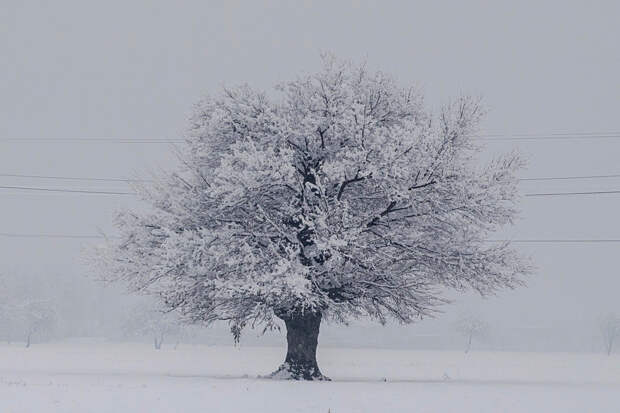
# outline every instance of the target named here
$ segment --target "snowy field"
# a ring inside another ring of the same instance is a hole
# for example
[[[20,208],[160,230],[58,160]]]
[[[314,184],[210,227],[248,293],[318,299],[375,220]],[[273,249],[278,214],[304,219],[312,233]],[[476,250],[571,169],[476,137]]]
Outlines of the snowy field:
[[[145,344],[90,343],[35,344],[28,349],[14,345],[0,345],[0,412],[262,412],[277,413],[310,412],[340,413],[351,412],[620,412],[620,357],[594,354],[481,352],[473,353],[387,350],[319,348],[319,362],[323,372],[332,378],[333,382],[278,382],[257,377],[275,369],[283,358],[283,348],[265,347],[219,347],[180,345],[176,351],[168,346],[158,352]]]

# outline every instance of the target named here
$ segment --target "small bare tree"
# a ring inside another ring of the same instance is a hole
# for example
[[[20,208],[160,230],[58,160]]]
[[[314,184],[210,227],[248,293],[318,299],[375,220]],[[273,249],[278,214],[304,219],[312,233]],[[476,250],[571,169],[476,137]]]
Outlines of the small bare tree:
[[[170,336],[176,336],[180,334],[182,327],[178,317],[173,313],[163,311],[153,303],[141,303],[130,310],[127,319],[124,324],[125,335],[150,336],[153,340],[153,345],[156,350],[160,350],[165,339]]]
[[[0,334],[4,335],[5,339],[9,342],[18,337],[23,338],[26,347],[30,347],[33,339],[41,339],[48,338],[55,332],[59,318],[57,308],[57,302],[50,293],[50,286],[29,274],[11,272],[2,274],[0,290]]]
[[[469,352],[471,348],[472,342],[474,338],[479,338],[483,337],[487,334],[488,328],[488,324],[479,318],[469,315],[464,317],[463,317],[458,321],[456,326],[458,331],[466,338],[466,342],[465,353]]]
[[[23,332],[26,348],[30,347],[33,337],[37,335],[42,335],[51,333],[56,323],[57,319],[55,307],[51,301],[42,299],[30,299],[14,305],[15,312],[20,325],[23,327]]]
[[[600,329],[604,342],[606,354],[610,355],[613,350],[614,344],[617,337],[620,336],[620,317],[617,317],[615,314],[611,313],[603,317],[600,322]]]

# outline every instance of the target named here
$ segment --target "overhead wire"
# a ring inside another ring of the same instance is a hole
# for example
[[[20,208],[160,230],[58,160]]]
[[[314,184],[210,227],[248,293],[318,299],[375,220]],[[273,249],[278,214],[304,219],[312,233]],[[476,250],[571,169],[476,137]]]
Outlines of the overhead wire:
[[[135,182],[152,182],[154,181],[149,179],[127,178],[89,177],[67,176],[45,175],[20,174],[10,173],[0,173],[0,177],[35,179],[55,180],[78,181],[109,182],[124,182],[128,183]],[[601,179],[620,178],[620,174],[609,174],[605,175],[584,175],[566,176],[544,177],[529,177],[519,178],[519,181],[542,181],[565,180]]]
[[[492,239],[484,240],[484,242],[497,243],[501,243],[505,242],[512,243],[533,243],[556,244],[588,244],[593,243],[597,244],[606,243],[620,243],[620,238],[606,238],[602,239],[590,238],[577,238],[571,239],[553,238],[551,239]],[[78,234],[56,233],[27,233],[5,232],[0,232],[0,237],[13,238],[39,238],[43,239],[47,238],[60,239],[118,239],[118,236],[109,236],[102,234]]]
[[[595,131],[583,131],[579,132],[549,132],[527,133],[485,133],[470,135],[474,139],[490,142],[513,141],[543,141],[550,140],[557,141],[612,139],[620,139],[620,131],[605,132]],[[0,139],[0,142],[15,143],[107,143],[130,144],[160,144],[185,142],[187,140],[182,138],[141,138],[119,137],[5,137]]]

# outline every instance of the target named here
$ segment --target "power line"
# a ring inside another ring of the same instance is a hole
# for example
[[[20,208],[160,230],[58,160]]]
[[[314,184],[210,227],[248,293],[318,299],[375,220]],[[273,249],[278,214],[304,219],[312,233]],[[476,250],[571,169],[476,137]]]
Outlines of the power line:
[[[135,193],[129,192],[103,191],[82,190],[70,189],[59,189],[36,187],[12,186],[0,186],[0,189],[12,189],[34,191],[54,192],[63,193],[71,193],[90,194],[113,195],[135,195]]]
[[[620,243],[620,239],[512,239],[514,240],[506,239],[498,239],[494,240],[484,240],[487,242],[503,242],[526,243]]]
[[[478,134],[475,136],[482,137],[539,137],[543,136],[558,137],[576,137],[580,136],[587,137],[595,136],[608,137],[620,136],[620,131],[608,131],[604,132],[600,131],[583,131],[581,132],[549,132],[527,133],[494,133],[490,132]]]
[[[577,140],[620,139],[620,132],[560,132],[556,133],[521,133],[509,134],[501,133],[495,134],[489,133],[470,136],[474,139],[490,142],[511,141],[545,141],[550,140],[555,141],[568,140],[566,141]],[[0,138],[0,142],[23,143],[104,143],[127,144],[157,144],[178,143],[185,142],[185,139],[179,138],[146,138],[100,137],[69,137],[65,138],[25,137],[7,137]]]
[[[115,178],[86,177],[42,175],[16,174],[1,173],[0,177],[26,178],[33,179],[59,180],[76,181],[110,182],[123,182],[127,183],[136,182],[153,182],[153,180],[145,179]],[[595,179],[599,179],[620,178],[620,174],[609,174],[607,175],[593,175],[571,176],[545,177],[541,177],[519,178],[520,181],[541,181],[564,180]]]
[[[118,238],[116,237],[108,237],[101,235],[90,235],[68,234],[55,234],[27,233],[20,233],[0,232],[0,237],[13,238],[49,238],[82,239],[95,239]]]
[[[79,234],[45,233],[26,233],[0,232],[0,237],[13,238],[39,238],[44,239],[48,238],[55,239],[117,239],[120,237],[114,236]],[[551,244],[555,243],[560,244],[570,244],[593,243],[599,244],[602,243],[620,243],[620,238],[594,239],[561,239],[494,239],[484,240],[485,242],[498,243],[504,242],[519,243],[544,243]]]
[[[160,144],[184,142],[184,139],[172,138],[162,138],[142,139],[120,138],[116,138],[112,137],[108,138],[103,137],[87,138],[43,138],[39,137],[27,138],[18,138],[11,137],[7,138],[0,138],[0,142],[21,143],[107,143],[130,144]]]
[[[620,177],[620,174],[611,174],[607,175],[595,175],[573,176],[547,177],[520,178],[519,181],[540,181],[561,180],[567,180],[590,179],[597,179],[616,178]]]
[[[83,190],[64,188],[49,188],[37,187],[15,186],[0,186],[0,189],[12,189],[28,191],[40,191],[44,192],[67,193],[89,194],[112,195],[137,195],[133,192],[107,191],[87,190]],[[555,196],[566,196],[587,195],[610,194],[620,194],[620,190],[611,190],[607,191],[594,191],[572,192],[561,192],[539,193],[527,193],[523,196],[530,197]]]
[[[609,139],[616,139],[620,138],[620,132],[565,132],[563,133],[531,133],[509,134],[489,134],[471,135],[474,139],[493,142],[494,141],[540,141],[551,140],[555,141],[568,140],[586,140]]]
[[[620,138],[620,135],[616,136],[585,136],[563,137],[554,137],[550,136],[542,137],[527,137],[487,138],[473,138],[476,140],[484,141],[494,143],[492,142],[515,141],[528,141],[532,142],[543,141],[577,141],[582,140],[591,141],[595,141],[598,139],[616,139]]]
[[[612,190],[608,191],[594,191],[572,192],[567,192],[545,193],[527,193],[523,196],[530,197],[554,196],[556,196],[590,195],[607,194],[620,194],[620,190]]]
[[[128,183],[133,182],[152,182],[152,180],[140,179],[116,178],[108,178],[86,177],[62,176],[35,175],[16,174],[0,174],[0,177],[28,178],[40,179],[57,180],[87,181],[106,182],[126,182]]]

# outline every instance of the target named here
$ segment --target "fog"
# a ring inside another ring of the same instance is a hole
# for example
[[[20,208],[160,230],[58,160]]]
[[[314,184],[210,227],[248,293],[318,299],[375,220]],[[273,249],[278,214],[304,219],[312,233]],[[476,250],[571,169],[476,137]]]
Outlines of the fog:
[[[116,235],[112,220],[119,207],[143,207],[131,196],[19,190],[19,186],[78,190],[128,192],[126,183],[16,177],[9,174],[91,178],[147,177],[149,171],[173,168],[175,160],[169,143],[136,144],[107,142],[96,138],[177,139],[183,135],[192,106],[203,94],[218,94],[222,87],[244,83],[270,91],[276,83],[319,68],[321,52],[328,51],[395,75],[402,84],[419,86],[434,107],[463,92],[482,96],[488,111],[482,130],[492,138],[532,134],[538,137],[564,133],[615,133],[615,138],[487,141],[486,154],[518,149],[529,159],[523,178],[618,174],[620,85],[619,2],[452,2],[330,2],[78,1],[28,2],[4,0],[0,18],[0,86],[0,195],[0,273],[10,280],[25,280],[39,296],[55,301],[58,307],[59,326],[40,340],[79,337],[122,338],[123,311],[137,300],[118,285],[110,286],[95,280],[84,260],[86,250],[101,239],[45,237],[49,235]],[[488,322],[489,333],[473,345],[488,349],[602,352],[598,323],[603,314],[620,311],[617,243],[522,243],[517,246],[532,258],[537,270],[527,281],[527,287],[485,298],[472,294],[449,294],[454,302],[443,307],[443,315],[404,327],[392,323],[384,327],[362,321],[347,328],[329,326],[322,330],[321,341],[327,345],[442,349],[462,347],[464,340],[455,329],[455,322],[468,313]],[[519,222],[496,238],[529,239],[618,239],[620,235],[620,197],[616,193],[587,196],[523,197]],[[620,178],[593,180],[522,181],[522,193],[620,190]],[[191,340],[215,343],[233,343],[222,326],[193,333]],[[241,343],[264,345],[282,342],[280,335],[248,331]],[[5,296],[18,295],[14,281]]]

